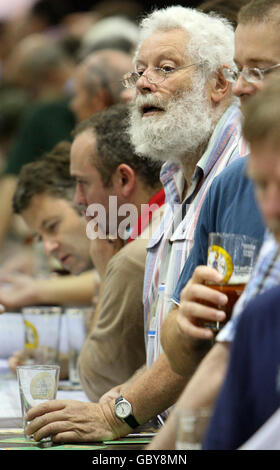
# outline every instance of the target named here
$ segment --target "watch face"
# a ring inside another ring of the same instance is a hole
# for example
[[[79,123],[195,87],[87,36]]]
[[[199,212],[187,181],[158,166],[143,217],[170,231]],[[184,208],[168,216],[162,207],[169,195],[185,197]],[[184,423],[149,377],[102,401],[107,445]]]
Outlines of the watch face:
[[[121,418],[125,418],[128,417],[131,413],[131,406],[128,402],[122,401],[116,405],[116,412],[117,416]]]

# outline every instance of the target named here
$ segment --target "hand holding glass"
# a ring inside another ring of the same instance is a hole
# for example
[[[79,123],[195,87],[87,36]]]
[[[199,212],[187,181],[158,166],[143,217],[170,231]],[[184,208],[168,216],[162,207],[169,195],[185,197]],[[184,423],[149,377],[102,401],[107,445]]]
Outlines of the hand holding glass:
[[[258,241],[245,235],[240,235],[225,233],[210,233],[209,236],[207,265],[219,271],[223,278],[222,282],[218,284],[207,283],[208,286],[227,295],[228,301],[226,305],[220,308],[226,312],[226,320],[223,322],[212,322],[208,321],[204,322],[204,326],[216,331],[220,330],[231,317],[234,305],[242,293],[251,275],[257,256],[259,245]],[[212,304],[202,301],[203,304],[213,307]]]
[[[17,377],[18,381],[21,405],[23,422],[24,434],[26,438],[32,439],[32,436],[26,436],[25,431],[28,423],[25,420],[25,416],[31,408],[38,405],[43,402],[55,399],[58,386],[60,367],[56,365],[25,365],[17,367]],[[45,441],[51,442],[51,437],[43,439]]]

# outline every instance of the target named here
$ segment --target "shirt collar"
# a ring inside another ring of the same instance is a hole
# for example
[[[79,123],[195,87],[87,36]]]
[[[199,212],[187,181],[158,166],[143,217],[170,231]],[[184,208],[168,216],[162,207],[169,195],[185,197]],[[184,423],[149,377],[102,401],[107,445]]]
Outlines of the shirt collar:
[[[140,214],[137,222],[132,229],[127,242],[128,243],[140,236],[143,231],[149,223],[155,210],[163,205],[165,201],[165,193],[163,188],[151,197],[147,204],[144,204]]]
[[[204,153],[201,158],[197,164],[203,171],[205,177],[207,176],[216,162],[220,157],[224,151],[227,147],[230,139],[235,138],[238,133],[238,129],[240,128],[241,112],[239,108],[235,105],[230,105],[227,109],[223,114],[216,125],[214,130],[211,136],[207,147]]]

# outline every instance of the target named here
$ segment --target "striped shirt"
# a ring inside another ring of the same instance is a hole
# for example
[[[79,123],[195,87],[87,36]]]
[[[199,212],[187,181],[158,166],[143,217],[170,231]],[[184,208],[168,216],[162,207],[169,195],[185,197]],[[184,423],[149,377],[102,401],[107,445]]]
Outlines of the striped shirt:
[[[182,197],[185,185],[185,178],[180,168],[173,163],[167,162],[162,166],[161,179],[166,195],[164,212],[160,226],[148,244],[143,294],[145,329],[145,337],[147,353],[147,367],[151,365],[161,353],[160,334],[162,323],[173,304],[171,299],[181,272],[192,247],[195,228],[201,207],[207,192],[215,176],[237,158],[248,154],[248,148],[241,136],[240,109],[233,104],[225,112],[220,119],[210,139],[206,150],[196,166],[186,197],[182,202]]]
[[[248,303],[258,294],[260,294],[280,284],[280,248],[273,235],[267,232],[250,280],[245,288],[243,293],[235,305],[233,311],[232,318],[223,328],[216,337],[216,340],[222,342],[229,342],[233,341],[238,321],[242,312]]]

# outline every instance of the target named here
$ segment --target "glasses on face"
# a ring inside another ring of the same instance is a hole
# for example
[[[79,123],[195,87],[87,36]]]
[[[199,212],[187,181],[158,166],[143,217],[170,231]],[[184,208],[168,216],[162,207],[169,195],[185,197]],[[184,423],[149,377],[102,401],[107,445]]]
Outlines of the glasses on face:
[[[232,83],[234,83],[239,79],[240,75],[249,83],[257,83],[263,80],[266,73],[268,73],[273,70],[280,67],[280,63],[272,66],[265,69],[253,68],[244,67],[242,71],[237,71],[232,69],[224,68],[223,71],[224,76],[226,80]]]
[[[163,82],[167,77],[169,75],[180,70],[186,69],[190,67],[199,64],[195,63],[175,68],[169,67],[171,66],[165,67],[156,67],[150,70],[147,75],[142,72],[130,72],[124,75],[123,80],[122,78],[122,83],[125,88],[131,88],[135,87],[138,80],[144,75],[148,81],[153,84],[157,85]]]

